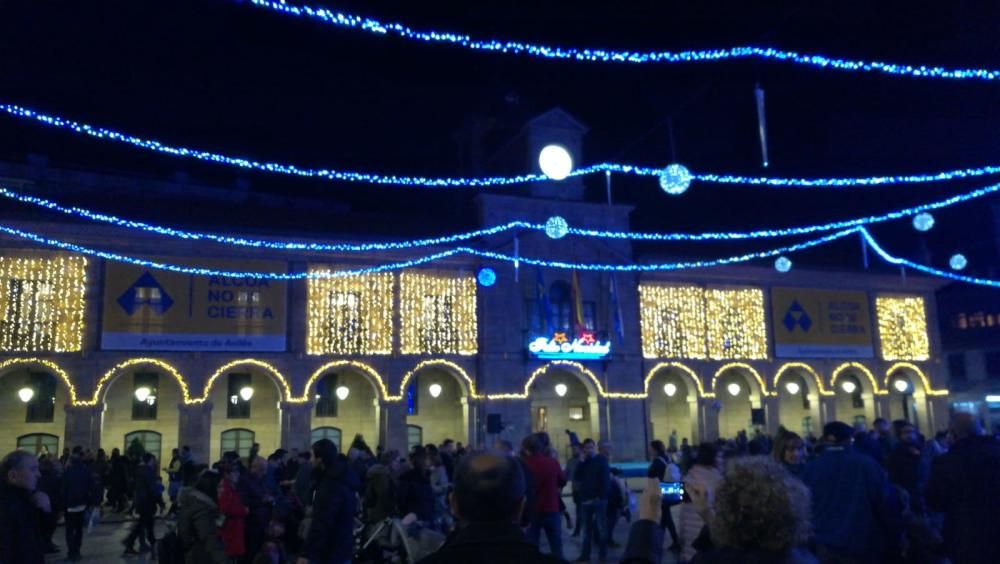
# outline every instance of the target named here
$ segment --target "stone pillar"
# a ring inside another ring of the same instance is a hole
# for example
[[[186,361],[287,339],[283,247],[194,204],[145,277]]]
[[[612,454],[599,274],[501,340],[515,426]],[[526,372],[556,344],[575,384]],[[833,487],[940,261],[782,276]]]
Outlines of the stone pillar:
[[[821,396],[819,401],[820,409],[820,419],[816,434],[818,435],[822,433],[822,427],[828,423],[837,420],[836,406],[837,402],[836,396]]]
[[[700,442],[709,442],[714,441],[719,438],[719,410],[717,407],[717,401],[712,397],[701,400],[698,411],[699,431]]]
[[[65,425],[63,446],[72,448],[78,445],[87,448],[96,449],[101,447],[100,442],[104,404],[99,404],[95,406],[65,406]]]
[[[610,434],[606,437],[611,440],[614,446],[614,455],[617,460],[644,460],[646,456],[646,445],[651,438],[648,433],[648,415],[643,404],[645,400],[627,399],[610,399],[610,424],[609,428]]]
[[[301,403],[294,403],[283,401],[279,403],[281,413],[280,446],[287,449],[294,448],[304,451],[310,449],[311,427],[311,415],[315,405],[313,401]],[[346,452],[346,445],[337,445],[340,452]]]
[[[930,427],[924,431],[926,436],[930,437],[938,431],[947,430],[950,422],[950,409],[948,396],[928,396],[927,401],[927,414]]]
[[[776,396],[768,396],[763,398],[761,402],[765,415],[765,433],[771,436],[776,436],[780,423],[780,398]]]
[[[407,410],[406,403],[401,401],[395,402],[387,402],[383,404],[382,415],[383,413],[380,435],[384,436],[383,443],[387,450],[396,450],[403,455],[408,454],[408,442],[406,410]]]
[[[219,459],[220,453],[210,453],[211,437],[211,422],[213,406],[212,402],[207,401],[202,403],[190,404],[179,404],[178,446],[190,445],[194,460],[200,463],[209,463]]]
[[[886,395],[875,395],[874,398],[875,417],[878,418],[880,417],[890,421],[892,420],[890,409],[890,396]]]

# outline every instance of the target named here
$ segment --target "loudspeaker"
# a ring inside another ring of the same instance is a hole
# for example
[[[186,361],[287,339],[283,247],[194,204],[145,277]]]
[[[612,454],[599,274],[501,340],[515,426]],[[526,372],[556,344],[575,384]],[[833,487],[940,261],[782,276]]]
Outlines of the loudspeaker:
[[[503,431],[504,427],[503,422],[502,424],[501,414],[493,413],[487,415],[487,434],[498,434]]]
[[[753,425],[765,425],[765,412],[763,408],[751,408],[751,421]]]

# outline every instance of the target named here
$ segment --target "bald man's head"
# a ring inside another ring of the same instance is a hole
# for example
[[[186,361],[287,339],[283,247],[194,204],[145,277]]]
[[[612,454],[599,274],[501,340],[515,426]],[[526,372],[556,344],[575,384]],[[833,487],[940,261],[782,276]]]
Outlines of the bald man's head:
[[[465,522],[499,522],[519,520],[523,507],[525,495],[525,479],[520,466],[516,460],[510,457],[491,453],[478,453],[463,458],[456,469],[452,502],[453,511]]]

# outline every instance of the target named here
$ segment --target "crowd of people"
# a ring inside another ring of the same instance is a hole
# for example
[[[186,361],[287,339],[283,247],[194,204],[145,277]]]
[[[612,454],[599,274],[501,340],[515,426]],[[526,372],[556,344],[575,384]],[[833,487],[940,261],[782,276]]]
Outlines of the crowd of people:
[[[829,422],[818,439],[782,430],[775,436],[739,434],[735,439],[692,445],[671,437],[649,444],[648,480],[638,499],[629,489],[614,464],[612,443],[570,436],[571,453],[563,464],[547,433],[530,433],[518,446],[501,439],[490,449],[467,449],[452,441],[412,448],[408,453],[370,449],[359,435],[346,451],[327,439],[316,442],[308,452],[280,449],[263,458],[256,444],[247,457],[228,451],[211,466],[194,460],[188,447],[174,450],[167,465],[137,448],[108,456],[76,447],[59,458],[16,451],[3,458],[0,491],[0,564],[44,562],[45,554],[58,550],[52,538],[59,520],[64,521],[68,560],[80,560],[84,530],[106,512],[133,513],[136,517],[124,542],[124,556],[150,551],[165,561],[222,564],[389,562],[542,562],[607,560],[609,548],[616,546],[616,524],[631,520],[622,563],[659,563],[668,549],[682,562],[829,563],[975,563],[996,561],[991,550],[1000,510],[1000,439],[984,435],[972,417],[958,413],[947,430],[926,441],[909,422],[876,420],[871,431]],[[579,554],[565,555],[563,535],[581,536]],[[683,483],[684,498],[661,495],[661,483]],[[157,512],[169,522],[168,532],[157,540],[154,528]]]

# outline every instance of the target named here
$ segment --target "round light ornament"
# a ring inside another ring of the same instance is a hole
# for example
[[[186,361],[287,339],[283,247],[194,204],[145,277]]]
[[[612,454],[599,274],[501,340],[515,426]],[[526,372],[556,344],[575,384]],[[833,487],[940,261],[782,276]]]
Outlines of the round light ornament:
[[[685,166],[678,164],[671,164],[662,170],[659,177],[659,184],[662,190],[670,195],[680,195],[687,191],[694,177]]]
[[[666,383],[663,389],[665,394],[669,397],[673,397],[677,392],[677,386],[673,383]]]
[[[917,231],[926,232],[935,226],[935,218],[929,213],[924,212],[916,215],[912,221],[913,226]]]
[[[443,390],[442,386],[437,383],[433,383],[427,388],[432,398],[438,398],[441,394]]]
[[[568,150],[563,146],[556,144],[549,144],[540,151],[538,160],[540,168],[543,174],[550,179],[558,181],[566,178],[571,174],[573,167],[573,160]]]
[[[949,260],[949,266],[954,270],[963,270],[967,266],[968,262],[965,256],[959,253],[952,256]]]
[[[335,391],[336,396],[340,400],[345,400],[349,397],[350,391],[348,387],[344,386],[339,386]]]
[[[565,219],[559,216],[553,216],[548,219],[545,224],[545,232],[548,237],[552,239],[560,239],[567,235],[568,229],[568,224]]]
[[[788,382],[785,387],[788,392],[792,395],[796,395],[800,391],[800,387],[798,383],[792,382]]]
[[[790,271],[792,267],[792,261],[788,258],[784,256],[780,256],[775,260],[774,267],[778,272],[782,273],[786,273]]]
[[[727,386],[728,393],[733,396],[739,395],[741,391],[740,385],[736,383],[732,383]]]
[[[563,383],[555,384],[554,390],[558,397],[563,397],[567,394],[568,390],[567,386]]]
[[[24,403],[30,402],[34,395],[34,390],[25,386],[18,391],[18,396],[20,400]]]
[[[254,394],[254,390],[251,386],[246,386],[239,390],[239,396],[245,401],[250,401]]]

